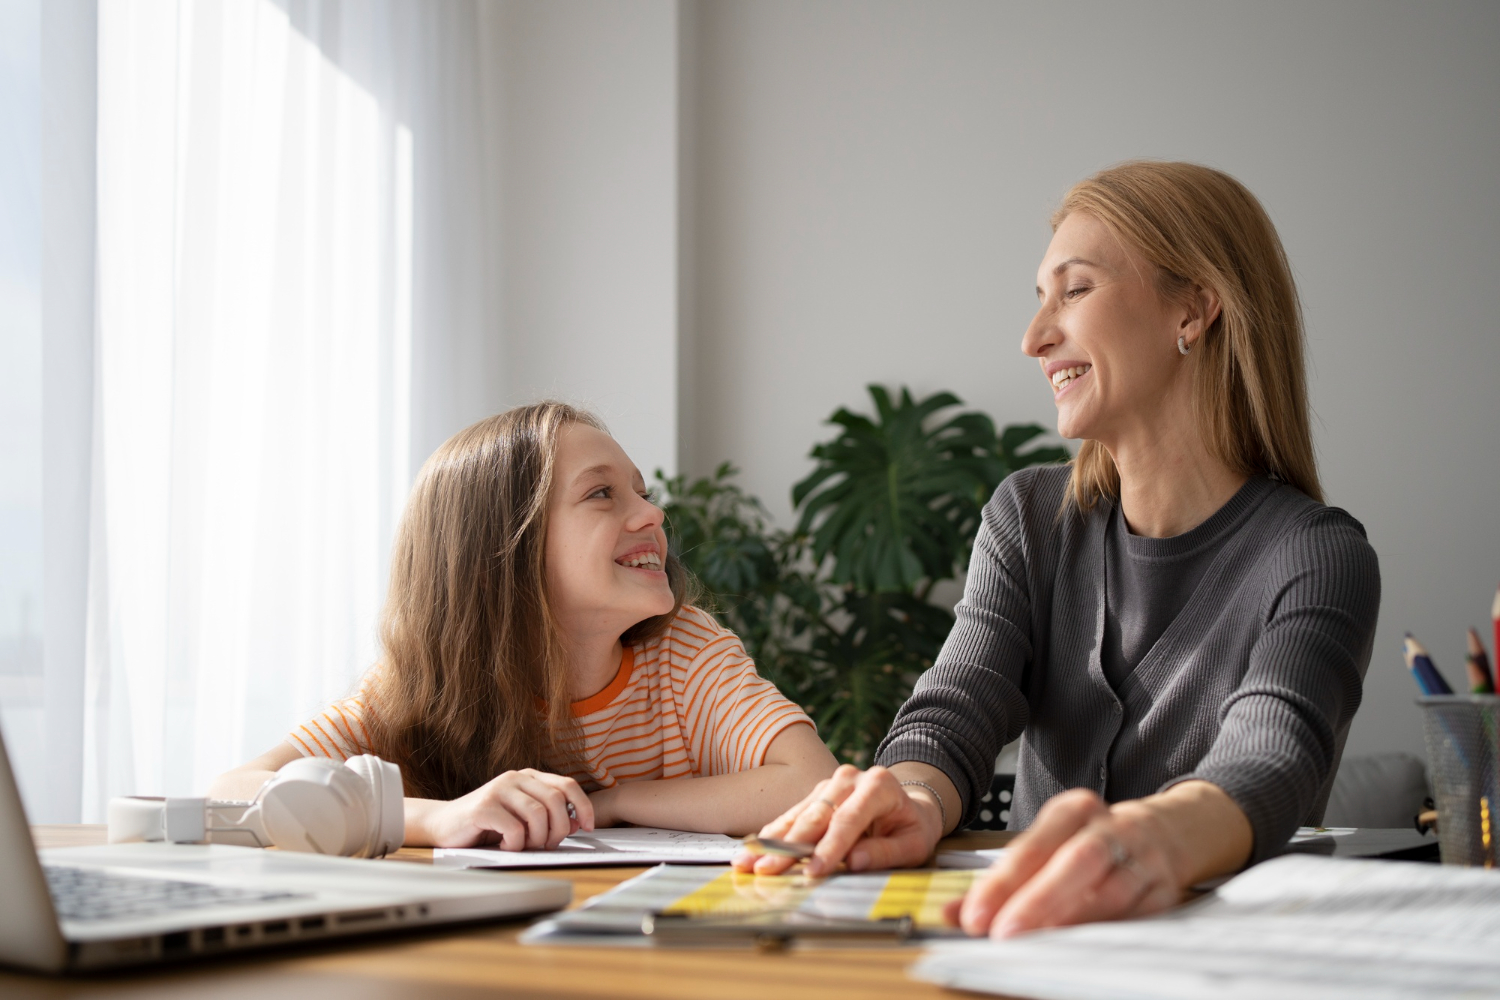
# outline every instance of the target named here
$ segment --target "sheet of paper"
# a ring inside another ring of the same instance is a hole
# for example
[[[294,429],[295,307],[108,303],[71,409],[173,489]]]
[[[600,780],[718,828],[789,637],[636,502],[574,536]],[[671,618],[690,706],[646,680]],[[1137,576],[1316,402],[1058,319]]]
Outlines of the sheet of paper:
[[[830,920],[876,920],[910,915],[919,933],[932,936],[954,933],[942,918],[943,906],[964,894],[974,877],[971,871],[908,871],[844,874],[813,880],[800,875],[758,876],[725,869],[663,865],[625,882],[591,900],[578,909],[557,915],[530,928],[522,937],[523,943],[577,943],[631,945],[646,942],[641,933],[642,917],[652,912],[700,917],[773,918],[787,925],[816,927]]]
[[[985,869],[1005,853],[1005,847],[975,850],[952,850],[939,852],[936,857],[936,864],[939,869]]]
[[[576,834],[563,840],[558,849],[551,851],[504,851],[497,848],[440,848],[433,851],[435,865],[454,868],[488,867],[501,868],[534,868],[588,866],[633,866],[665,863],[682,864],[726,864],[741,847],[737,839],[722,835],[639,827],[621,827]]]
[[[1358,833],[1358,828],[1334,827],[1300,827],[1290,839],[1289,843],[1297,843],[1327,837],[1346,837]]]
[[[1281,1000],[1359,1000],[1416,997],[1500,997],[1500,872],[1433,865],[1288,855],[1256,866],[1195,903],[1152,919],[1098,924],[1026,935],[1006,942],[958,942],[936,946],[911,970],[914,977],[956,988],[1049,1000],[1103,998],[1277,998]]]

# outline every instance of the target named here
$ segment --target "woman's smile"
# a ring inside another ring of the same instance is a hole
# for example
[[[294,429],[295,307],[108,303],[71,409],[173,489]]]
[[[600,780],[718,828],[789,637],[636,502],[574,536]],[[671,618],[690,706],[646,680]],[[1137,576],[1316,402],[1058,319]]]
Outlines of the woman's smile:
[[[1072,386],[1091,372],[1093,365],[1086,362],[1063,361],[1044,364],[1044,370],[1050,381],[1054,394],[1054,399],[1058,399]]]

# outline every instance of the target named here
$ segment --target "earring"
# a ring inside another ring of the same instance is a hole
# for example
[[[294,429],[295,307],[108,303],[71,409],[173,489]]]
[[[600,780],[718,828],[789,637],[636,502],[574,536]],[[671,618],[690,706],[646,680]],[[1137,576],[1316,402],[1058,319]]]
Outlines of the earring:
[[[1189,354],[1190,348],[1187,344],[1184,336],[1179,336],[1177,343],[1179,353],[1185,356]]]

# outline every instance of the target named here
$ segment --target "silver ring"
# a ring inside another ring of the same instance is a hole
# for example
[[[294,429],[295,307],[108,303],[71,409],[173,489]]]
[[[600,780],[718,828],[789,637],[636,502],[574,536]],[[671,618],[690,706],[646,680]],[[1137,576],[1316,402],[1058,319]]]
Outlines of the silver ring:
[[[831,800],[825,797],[818,799],[818,801],[828,806],[831,811],[836,811],[837,807],[837,804]]]
[[[1109,851],[1113,869],[1123,869],[1131,873],[1143,883],[1150,883],[1149,876],[1127,849],[1117,838],[1109,834],[1101,833]]]

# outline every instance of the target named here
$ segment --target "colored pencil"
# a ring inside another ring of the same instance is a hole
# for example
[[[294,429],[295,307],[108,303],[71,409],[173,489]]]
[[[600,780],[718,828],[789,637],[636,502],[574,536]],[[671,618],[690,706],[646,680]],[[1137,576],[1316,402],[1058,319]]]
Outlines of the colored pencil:
[[[1470,627],[1467,634],[1468,644],[1468,654],[1466,664],[1471,693],[1484,694],[1495,693],[1494,682],[1486,652],[1476,631]]]
[[[1429,695],[1453,695],[1452,689],[1434,665],[1428,651],[1408,632],[1404,641],[1404,655],[1406,663],[1424,694]]]
[[[1497,587],[1496,595],[1493,601],[1491,610],[1495,643],[1495,650],[1497,659],[1496,666],[1500,668],[1500,587]]]

